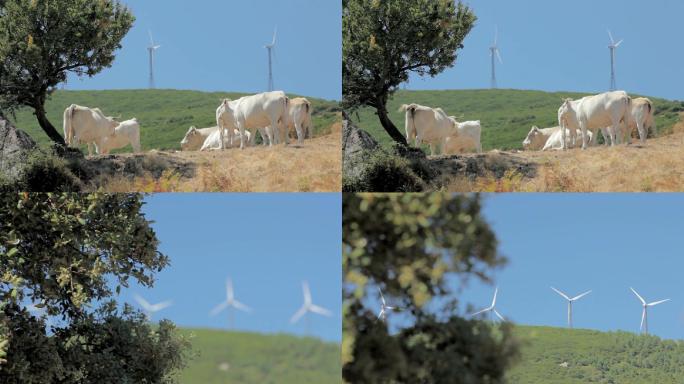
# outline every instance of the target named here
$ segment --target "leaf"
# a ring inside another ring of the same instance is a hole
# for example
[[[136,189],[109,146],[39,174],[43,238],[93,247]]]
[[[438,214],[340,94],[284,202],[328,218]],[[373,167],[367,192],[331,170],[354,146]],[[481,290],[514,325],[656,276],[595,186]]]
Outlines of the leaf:
[[[19,250],[18,248],[12,248],[7,252],[7,256],[10,257],[14,256]]]

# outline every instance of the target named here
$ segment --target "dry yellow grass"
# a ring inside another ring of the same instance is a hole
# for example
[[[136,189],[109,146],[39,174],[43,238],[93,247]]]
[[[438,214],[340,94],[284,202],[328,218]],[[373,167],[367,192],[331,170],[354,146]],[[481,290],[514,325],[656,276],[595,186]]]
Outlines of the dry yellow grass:
[[[196,192],[200,191],[217,192],[341,192],[341,175],[342,163],[340,130],[335,124],[331,129],[332,134],[308,140],[302,145],[280,145],[270,148],[261,146],[247,149],[204,152],[177,152],[172,155],[197,165],[194,178],[183,178],[171,172],[165,172],[159,179],[149,176],[132,179],[121,177],[110,179],[102,188],[109,192]]]
[[[646,144],[621,145],[616,147],[595,147],[584,151],[577,149],[566,151],[544,152],[523,152],[515,154],[538,165],[536,178],[525,178],[514,173],[508,173],[502,178],[498,179],[492,176],[482,177],[471,180],[456,180],[447,186],[448,190],[458,192],[581,192],[684,192],[684,123],[678,123],[673,130],[673,134],[649,140]]]

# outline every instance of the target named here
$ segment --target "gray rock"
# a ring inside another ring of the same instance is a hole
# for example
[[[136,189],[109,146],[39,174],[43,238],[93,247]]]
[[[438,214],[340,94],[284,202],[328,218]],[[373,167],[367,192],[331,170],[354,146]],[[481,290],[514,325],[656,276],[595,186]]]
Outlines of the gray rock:
[[[358,177],[362,174],[365,167],[365,158],[368,153],[378,148],[379,146],[376,140],[368,133],[357,127],[347,118],[346,114],[344,114],[345,118],[343,122],[342,137],[343,167],[344,177],[352,179]]]
[[[21,174],[28,155],[29,151],[36,147],[36,143],[32,140],[28,134],[18,129],[2,116],[0,116],[0,176],[5,179],[10,181],[15,180]]]

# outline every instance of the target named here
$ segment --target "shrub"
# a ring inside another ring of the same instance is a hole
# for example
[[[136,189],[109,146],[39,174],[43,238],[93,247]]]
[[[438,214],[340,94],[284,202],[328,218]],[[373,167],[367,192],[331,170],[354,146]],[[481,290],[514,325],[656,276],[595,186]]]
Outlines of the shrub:
[[[348,177],[346,174],[343,180],[343,192],[419,192],[426,189],[426,184],[421,177],[414,172],[411,161],[401,157],[390,154],[382,150],[375,151],[364,153],[365,166],[358,177]]]
[[[36,149],[29,153],[24,167],[19,178],[12,180],[0,180],[0,190],[9,191],[55,192],[77,192],[83,190],[83,183],[73,174],[67,161],[63,159],[40,150]]]

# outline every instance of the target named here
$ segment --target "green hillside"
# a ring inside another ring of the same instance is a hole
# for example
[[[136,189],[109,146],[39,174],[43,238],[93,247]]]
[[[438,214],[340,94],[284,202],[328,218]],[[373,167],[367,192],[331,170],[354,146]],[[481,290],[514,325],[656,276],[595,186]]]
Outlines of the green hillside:
[[[312,338],[302,338],[284,334],[272,335],[201,329],[184,329],[184,334],[192,336],[191,340],[193,351],[196,355],[180,376],[180,384],[224,384],[228,383],[253,384],[325,384],[341,382],[341,357],[339,344],[328,343]]]
[[[641,336],[636,334],[623,332],[601,332],[597,331],[546,327],[516,326],[516,334],[523,341],[522,360],[508,373],[509,382],[519,384],[565,384],[608,383],[622,384],[653,383],[664,384],[684,382],[684,342],[667,340],[662,340],[654,336]],[[559,366],[567,361],[567,367]]]
[[[441,107],[447,114],[459,117],[463,114],[462,120],[481,120],[482,128],[482,142],[484,150],[499,149],[522,149],[522,142],[533,125],[544,127],[557,126],[557,112],[563,98],[579,98],[587,95],[578,93],[562,92],[549,93],[540,91],[514,90],[436,90],[434,91],[398,91],[388,105],[390,117],[400,131],[404,134],[404,112],[398,112],[400,105],[414,103],[434,107]],[[649,98],[655,103],[657,132],[661,134],[668,131],[678,119],[678,112],[684,111],[684,102],[675,102],[657,98]],[[359,126],[366,130],[382,143],[386,145],[392,142],[390,137],[386,134],[373,110],[367,108],[359,111]]]
[[[200,128],[216,125],[215,111],[223,98],[236,99],[246,94],[216,92],[211,93],[181,90],[110,90],[106,91],[56,91],[47,103],[46,108],[50,120],[61,134],[64,109],[73,104],[100,108],[106,115],[116,117],[120,116],[123,120],[137,117],[141,124],[141,142],[143,149],[180,149],[180,142],[190,126],[194,125]],[[313,119],[316,133],[326,132],[337,119],[336,112],[339,108],[337,102],[307,97],[313,105]],[[25,109],[17,113],[16,125],[27,132],[41,145],[50,141],[40,128],[32,111]]]

